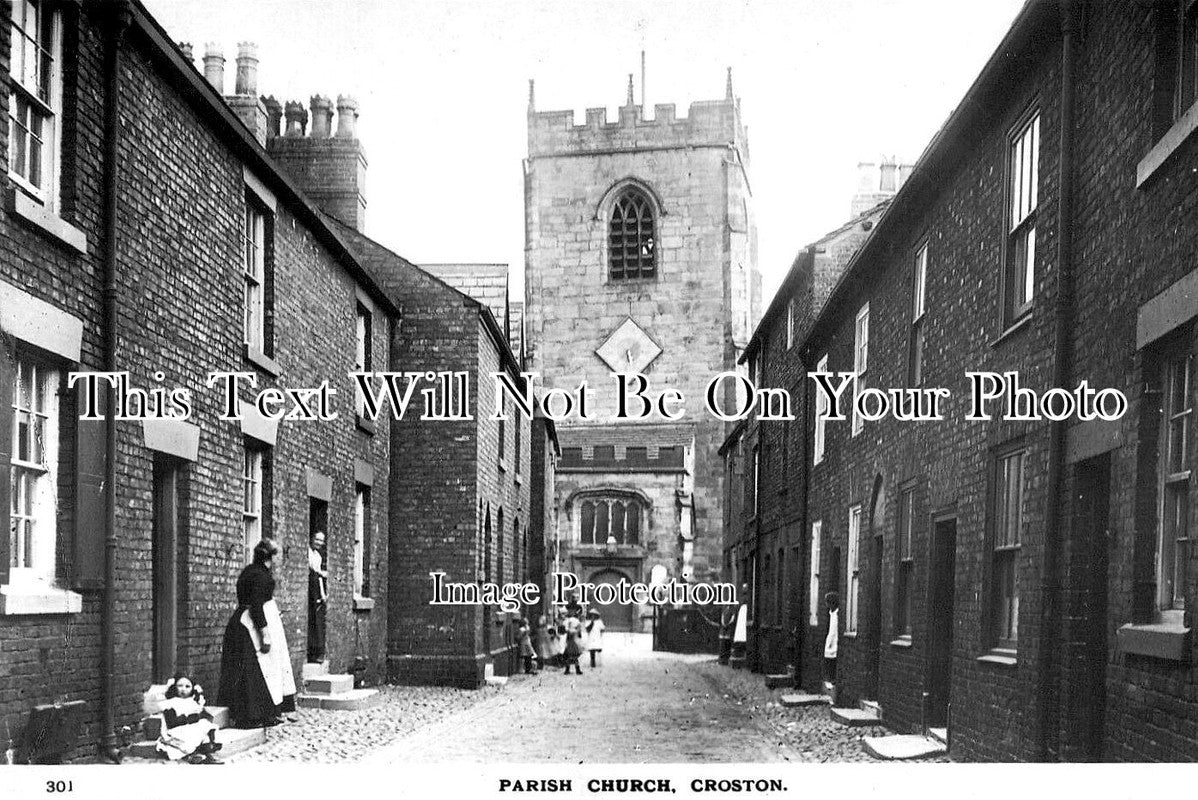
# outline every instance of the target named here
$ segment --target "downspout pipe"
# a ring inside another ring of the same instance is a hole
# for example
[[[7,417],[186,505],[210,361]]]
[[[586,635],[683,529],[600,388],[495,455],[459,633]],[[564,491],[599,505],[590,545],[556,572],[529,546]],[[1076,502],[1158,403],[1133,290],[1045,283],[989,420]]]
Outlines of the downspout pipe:
[[[801,366],[803,375],[801,396],[805,405],[803,418],[803,437],[804,447],[801,460],[799,496],[801,500],[801,509],[799,519],[799,542],[786,542],[789,547],[797,546],[801,558],[810,523],[809,500],[810,474],[814,465],[814,406],[810,404],[807,377],[817,365],[808,365],[815,354],[802,351]],[[807,643],[808,628],[804,623],[801,601],[797,618],[792,620],[792,628],[790,632],[795,670],[795,688],[801,688],[803,679],[802,667],[805,653],[804,647]],[[808,247],[802,254],[811,275],[811,297],[815,296],[814,247]],[[811,432],[808,436],[807,418],[812,420]],[[813,306],[813,315],[817,312]]]
[[[1043,564],[1043,595],[1038,673],[1040,709],[1040,761],[1060,760],[1060,709],[1058,695],[1061,659],[1061,552],[1065,522],[1065,444],[1067,428],[1064,421],[1053,421],[1050,428],[1045,537]],[[1057,264],[1054,309],[1053,366],[1053,387],[1071,386],[1070,339],[1073,311],[1073,270],[1072,265],[1074,124],[1074,57],[1079,25],[1076,0],[1063,0],[1060,5],[1061,34]]]
[[[104,153],[102,209],[104,250],[103,275],[103,370],[117,371],[117,300],[118,296],[117,279],[117,164],[120,138],[119,103],[121,52],[123,41],[132,20],[132,11],[126,0],[114,0],[109,7],[109,34],[105,41],[104,72],[106,83],[103,129]],[[116,733],[115,710],[115,618],[117,542],[116,523],[117,435],[115,416],[116,400],[114,386],[106,389],[107,412],[105,422],[106,462],[104,483],[105,531],[103,605],[101,627],[101,661],[103,713],[100,748],[101,757],[114,763],[121,760]]]

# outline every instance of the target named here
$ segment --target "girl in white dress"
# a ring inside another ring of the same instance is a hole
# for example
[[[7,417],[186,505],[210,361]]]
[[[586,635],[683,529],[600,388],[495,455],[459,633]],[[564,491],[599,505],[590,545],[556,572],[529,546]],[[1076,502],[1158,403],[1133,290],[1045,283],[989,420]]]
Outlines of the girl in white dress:
[[[202,687],[196,685],[186,676],[178,674],[169,683],[166,690],[166,699],[160,710],[162,725],[156,749],[168,759],[174,761],[185,759],[190,763],[218,763],[213,754],[222,747],[215,739],[217,728],[210,713],[205,708],[206,704]]]
[[[588,620],[586,626],[586,646],[590,655],[590,668],[596,668],[598,654],[603,650],[603,633],[605,629],[605,625],[598,610],[593,608],[587,612]]]

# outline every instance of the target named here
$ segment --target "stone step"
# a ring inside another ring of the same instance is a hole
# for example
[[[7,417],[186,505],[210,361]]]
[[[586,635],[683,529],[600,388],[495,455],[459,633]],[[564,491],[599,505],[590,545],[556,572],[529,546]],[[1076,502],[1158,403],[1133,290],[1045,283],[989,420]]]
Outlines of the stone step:
[[[504,676],[496,676],[492,675],[484,679],[485,684],[489,686],[494,686],[501,687],[505,686],[509,679]]]
[[[783,673],[781,674],[768,674],[764,676],[765,685],[767,689],[791,688],[794,684],[794,677],[792,673]]]
[[[873,700],[861,699],[858,704],[859,708],[865,711],[871,711],[877,714],[880,719],[882,711],[879,701]]]
[[[929,736],[934,739],[946,745],[948,742],[948,731],[947,727],[933,727],[928,729]]]
[[[304,693],[312,695],[333,695],[348,692],[354,690],[354,678],[352,674],[328,674],[303,679]]]
[[[865,750],[875,756],[884,760],[909,760],[944,754],[948,751],[945,744],[932,738],[919,735],[889,735],[876,737],[863,736],[862,743]]]
[[[216,739],[218,743],[222,744],[222,749],[216,754],[218,758],[223,759],[228,756],[245,751],[264,743],[266,739],[266,733],[262,728],[248,729],[223,728],[217,732]],[[133,744],[126,753],[127,757],[147,759],[163,759],[156,749],[156,738],[148,739]]]
[[[796,693],[789,693],[780,695],[780,704],[785,707],[799,707],[817,705],[825,705],[830,703],[830,698],[826,695],[818,694]]]
[[[880,717],[875,711],[852,708],[839,708],[833,707],[830,711],[831,719],[835,722],[851,727],[878,725],[882,723]]]
[[[144,718],[142,727],[145,737],[155,741],[161,733],[162,718],[156,714],[155,715]],[[229,713],[227,707],[215,706],[206,706],[207,710],[212,715],[214,724],[219,728],[226,728],[229,724]]]
[[[353,711],[373,707],[379,704],[382,698],[377,689],[369,688],[362,689],[352,689],[348,691],[330,695],[326,694],[301,694],[296,697],[296,702],[298,706],[306,708],[317,708],[325,710],[346,711]]]
[[[302,680],[306,680],[322,676],[329,674],[329,660],[318,663],[305,663],[302,668]]]

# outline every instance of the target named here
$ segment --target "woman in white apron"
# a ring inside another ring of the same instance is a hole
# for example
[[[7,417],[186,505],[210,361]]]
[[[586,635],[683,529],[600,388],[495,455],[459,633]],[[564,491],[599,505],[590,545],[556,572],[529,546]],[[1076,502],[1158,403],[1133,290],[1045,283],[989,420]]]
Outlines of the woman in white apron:
[[[236,585],[238,605],[225,629],[218,703],[228,707],[232,723],[236,727],[249,728],[273,725],[282,721],[281,713],[293,711],[296,688],[286,639],[278,607],[273,598],[275,583],[271,568],[278,547],[272,540],[264,539],[255,546],[253,562],[242,570]]]

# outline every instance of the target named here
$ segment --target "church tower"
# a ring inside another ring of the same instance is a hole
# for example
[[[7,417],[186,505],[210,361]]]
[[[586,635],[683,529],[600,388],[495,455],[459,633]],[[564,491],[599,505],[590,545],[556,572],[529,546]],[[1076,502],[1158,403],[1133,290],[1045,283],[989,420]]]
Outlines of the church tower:
[[[656,104],[652,120],[634,100],[632,78],[617,121],[608,122],[605,108],[587,108],[584,124],[576,125],[572,111],[536,111],[530,82],[525,180],[526,235],[525,310],[527,369],[542,374],[542,388],[572,390],[585,380],[591,390],[590,420],[564,420],[558,428],[562,452],[556,486],[557,533],[555,566],[591,583],[721,578],[723,468],[717,452],[726,430],[703,406],[707,384],[720,372],[737,370],[737,361],[758,319],[761,300],[746,132],[729,70],[724,99],[692,102],[685,117],[676,117],[674,104]],[[642,372],[651,382],[649,395],[671,388],[684,393],[686,413],[681,419],[610,420],[616,409],[614,372]],[[642,629],[650,609],[610,606],[604,619],[612,629]]]

